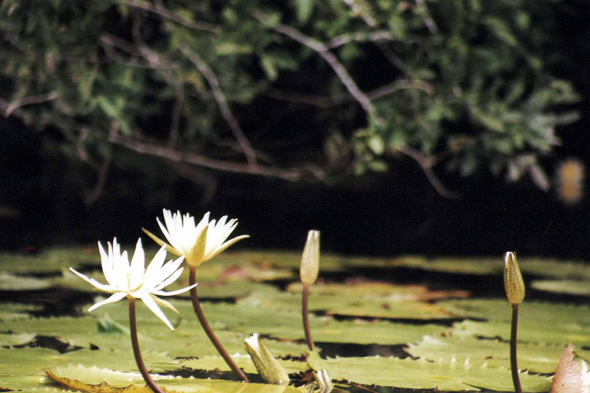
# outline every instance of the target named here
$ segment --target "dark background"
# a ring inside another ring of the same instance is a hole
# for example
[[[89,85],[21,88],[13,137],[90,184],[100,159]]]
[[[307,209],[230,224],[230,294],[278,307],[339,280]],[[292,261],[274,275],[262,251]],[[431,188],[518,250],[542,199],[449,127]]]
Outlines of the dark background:
[[[141,234],[141,226],[159,232],[155,219],[162,216],[162,208],[189,212],[198,218],[210,210],[214,219],[226,214],[240,220],[235,234],[248,234],[252,237],[235,247],[302,249],[308,229],[322,230],[322,249],[339,253],[391,256],[408,253],[430,255],[498,255],[510,249],[525,255],[555,256],[563,258],[590,259],[590,204],[586,195],[578,205],[567,206],[551,192],[544,193],[526,179],[514,185],[485,171],[464,180],[437,167],[437,173],[448,187],[461,193],[461,200],[446,199],[437,194],[416,164],[408,159],[396,159],[387,173],[350,177],[333,185],[302,182],[294,183],[249,176],[215,173],[217,184],[212,198],[206,197],[203,186],[180,177],[158,159],[137,155],[158,175],[151,180],[144,180],[139,173],[122,165],[112,169],[98,200],[89,206],[79,196],[77,178],[87,176],[83,167],[74,165],[58,153],[48,154],[40,140],[40,133],[26,128],[17,118],[0,118],[0,249],[25,252],[56,245],[87,244],[109,240],[115,235],[124,242],[134,242]],[[554,152],[557,158],[575,158],[588,165],[590,114],[590,30],[585,2],[571,1],[572,7],[555,15],[559,25],[566,59],[553,70],[555,75],[573,82],[582,99],[575,107],[581,114],[581,121],[560,128],[559,136],[564,143]],[[43,130],[44,135],[51,137],[51,130]],[[303,111],[300,119],[303,128],[305,115]],[[258,102],[261,107],[272,103]],[[550,174],[555,168],[545,167]]]

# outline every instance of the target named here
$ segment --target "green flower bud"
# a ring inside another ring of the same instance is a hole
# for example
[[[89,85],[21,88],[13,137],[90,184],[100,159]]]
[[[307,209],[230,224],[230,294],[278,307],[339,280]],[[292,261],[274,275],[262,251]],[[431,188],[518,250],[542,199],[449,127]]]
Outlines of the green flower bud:
[[[504,256],[505,265],[504,266],[504,281],[506,294],[510,303],[515,304],[519,304],[523,301],[525,294],[525,288],[521,272],[518,266],[516,255],[514,252],[507,252]]]
[[[302,256],[300,271],[300,276],[303,283],[311,285],[315,282],[318,276],[319,270],[320,240],[320,231],[316,230],[309,230],[307,239]]]
[[[271,384],[275,384],[279,385],[284,384],[288,384],[290,380],[288,374],[266,347],[259,339],[259,335],[256,333],[245,340],[246,350],[253,361],[262,379]]]

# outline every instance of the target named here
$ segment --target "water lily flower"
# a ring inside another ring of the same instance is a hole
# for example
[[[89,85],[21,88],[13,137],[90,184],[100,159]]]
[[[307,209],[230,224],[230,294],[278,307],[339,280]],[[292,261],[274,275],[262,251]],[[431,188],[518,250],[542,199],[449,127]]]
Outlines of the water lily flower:
[[[172,296],[186,292],[195,287],[197,284],[174,291],[166,292],[162,290],[178,279],[184,269],[179,267],[183,261],[183,257],[164,263],[166,258],[166,248],[162,247],[156,254],[147,268],[145,268],[145,255],[140,238],[138,242],[130,264],[127,251],[122,252],[116,238],[114,238],[113,243],[108,242],[108,252],[106,252],[100,242],[98,243],[101,257],[102,270],[108,283],[104,284],[79,272],[72,268],[70,270],[99,290],[112,294],[110,297],[93,305],[88,311],[92,311],[104,305],[116,302],[124,298],[141,299],[148,308],[172,330],[174,330],[172,325],[158,305],[166,307],[178,313],[173,305],[157,296]]]
[[[203,263],[213,258],[238,241],[249,237],[249,235],[242,235],[226,241],[229,236],[237,226],[237,219],[232,219],[228,221],[228,216],[223,216],[219,221],[213,220],[209,221],[210,212],[206,213],[199,223],[195,226],[195,219],[187,213],[183,217],[180,212],[172,214],[170,210],[163,209],[165,226],[157,217],[158,223],[168,242],[167,243],[145,229],[142,230],[160,245],[167,247],[168,251],[179,256],[184,256],[187,263],[191,266],[198,267]]]
[[[196,269],[203,263],[213,258],[238,241],[249,237],[247,234],[225,241],[237,226],[237,219],[228,220],[228,216],[223,216],[219,221],[213,220],[209,221],[210,212],[206,213],[199,223],[195,226],[195,219],[187,213],[183,217],[179,211],[173,214],[168,210],[163,210],[165,226],[157,217],[158,223],[168,242],[163,241],[146,229],[141,229],[158,244],[167,248],[170,252],[180,256],[184,256],[189,268],[189,283],[192,285],[196,283]],[[191,297],[195,313],[201,325],[212,343],[233,372],[244,382],[249,381],[245,374],[236,364],[216,336],[208,322],[200,305],[197,290],[194,286],[191,290]]]

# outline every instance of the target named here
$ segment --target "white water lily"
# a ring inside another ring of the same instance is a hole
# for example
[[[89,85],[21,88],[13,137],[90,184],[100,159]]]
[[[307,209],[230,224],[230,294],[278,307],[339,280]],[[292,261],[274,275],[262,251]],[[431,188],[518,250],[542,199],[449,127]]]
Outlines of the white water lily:
[[[249,235],[242,235],[226,241],[229,236],[237,226],[237,219],[232,219],[228,221],[228,216],[223,216],[219,221],[213,220],[209,221],[210,212],[206,213],[199,223],[195,226],[195,219],[187,213],[183,217],[179,211],[173,214],[169,210],[163,209],[165,225],[157,218],[158,223],[168,242],[168,244],[145,229],[142,230],[160,245],[166,246],[169,251],[179,256],[184,256],[186,261],[190,266],[197,267],[203,263],[213,258],[238,241],[249,237]]]
[[[90,278],[70,267],[71,271],[101,291],[112,293],[110,297],[93,305],[88,311],[92,311],[104,305],[116,302],[126,297],[141,299],[150,310],[172,330],[174,330],[172,325],[158,305],[166,307],[178,313],[172,304],[156,296],[171,296],[183,293],[193,288],[197,284],[171,292],[164,292],[163,289],[178,279],[184,269],[179,267],[183,261],[183,257],[165,263],[166,253],[166,248],[162,247],[156,254],[147,268],[145,268],[145,255],[140,238],[138,242],[130,264],[127,251],[121,252],[120,246],[115,238],[112,244],[108,242],[108,254],[104,249],[99,241],[98,243],[101,256],[102,269],[108,284],[103,284],[94,279]]]

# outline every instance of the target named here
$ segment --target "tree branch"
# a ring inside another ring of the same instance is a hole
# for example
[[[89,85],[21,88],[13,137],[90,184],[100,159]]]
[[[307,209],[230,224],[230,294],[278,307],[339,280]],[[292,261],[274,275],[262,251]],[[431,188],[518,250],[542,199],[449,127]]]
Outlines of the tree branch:
[[[264,13],[259,11],[255,11],[252,16],[265,25],[270,27],[279,33],[285,35],[317,52],[331,67],[348,90],[369,116],[373,115],[375,111],[373,106],[369,99],[359,88],[353,79],[345,68],[323,43],[315,39],[305,35],[298,31],[288,26],[278,23],[274,23],[270,22],[268,16]]]
[[[415,0],[420,12],[423,16],[424,22],[426,25],[431,34],[437,34],[439,30],[435,22],[431,16],[429,11],[426,5],[424,0]]]
[[[423,81],[415,81],[404,79],[400,79],[386,85],[377,88],[366,94],[372,100],[382,97],[398,90],[407,89],[418,89],[423,91],[430,95],[434,94],[434,87],[431,85]]]
[[[268,167],[258,165],[252,166],[247,164],[231,162],[210,158],[196,153],[179,151],[163,145],[149,143],[136,139],[132,139],[121,136],[119,133],[113,132],[109,136],[109,141],[114,144],[120,145],[142,154],[146,154],[163,158],[170,161],[187,163],[221,171],[234,173],[265,176],[273,178],[277,178],[289,181],[296,181],[300,180],[305,172],[310,173],[315,173],[307,168],[295,168],[287,169]],[[316,175],[320,172],[315,171]],[[320,173],[323,177],[323,172]]]
[[[7,106],[4,112],[4,117],[9,117],[13,111],[17,109],[26,105],[37,104],[53,100],[59,97],[59,92],[56,90],[49,93],[41,95],[35,96],[25,97],[14,101]]]
[[[219,33],[222,29],[218,26],[207,22],[196,22],[188,20],[168,10],[160,4],[155,5],[139,0],[119,0],[118,3],[124,4],[144,10],[158,15],[165,19],[173,21],[191,29],[198,30],[207,31],[215,33]]]
[[[434,172],[432,168],[434,163],[433,157],[429,157],[414,149],[406,145],[403,145],[397,149],[405,155],[415,160],[419,164],[433,188],[443,197],[451,199],[457,199],[461,198],[459,194],[448,189],[440,180]]]
[[[179,46],[180,51],[195,65],[207,80],[220,111],[229,126],[247,158],[249,165],[256,166],[256,154],[247,138],[244,134],[238,121],[231,111],[228,104],[225,96],[220,86],[218,78],[205,61],[195,52],[182,42]]]
[[[380,31],[368,32],[362,32],[348,33],[337,36],[325,43],[326,47],[333,49],[343,45],[354,41],[358,42],[373,41],[373,42],[380,41],[393,41],[397,38],[389,31],[385,30],[378,30]]]
[[[90,206],[94,204],[98,199],[102,193],[105,184],[107,179],[112,159],[109,155],[105,160],[99,168],[97,181],[94,187],[91,192],[87,196],[85,202],[86,206]]]

